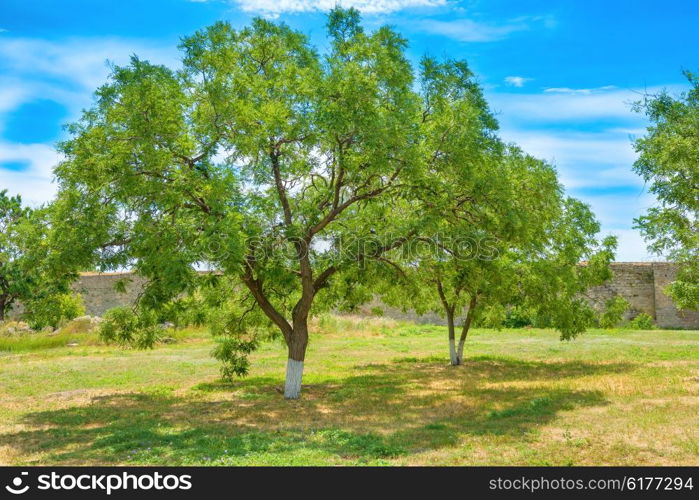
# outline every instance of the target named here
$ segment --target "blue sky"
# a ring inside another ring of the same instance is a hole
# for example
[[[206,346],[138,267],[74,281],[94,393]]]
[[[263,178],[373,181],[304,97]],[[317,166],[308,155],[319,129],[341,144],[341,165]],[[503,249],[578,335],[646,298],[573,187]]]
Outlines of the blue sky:
[[[647,123],[629,108],[644,93],[666,88],[677,94],[686,88],[681,69],[699,70],[699,37],[694,35],[699,14],[699,3],[683,0],[647,1],[574,0],[551,2],[519,0],[462,1],[442,0],[153,0],[90,1],[86,0],[0,0],[0,188],[21,194],[31,205],[50,200],[55,191],[51,170],[59,158],[52,147],[62,134],[61,125],[76,118],[81,110],[90,105],[93,91],[108,75],[107,60],[120,64],[133,53],[155,62],[178,66],[177,39],[221,18],[241,27],[256,15],[279,19],[308,34],[321,49],[324,43],[324,12],[337,3],[360,8],[369,27],[392,24],[410,40],[409,54],[416,60],[424,54],[466,59],[477,74],[500,121],[502,137],[520,144],[526,151],[554,163],[568,192],[592,205],[605,231],[621,238],[617,261],[658,259],[648,255],[640,235],[632,228],[632,220],[655,202],[631,168],[635,157],[630,139],[641,136]]]

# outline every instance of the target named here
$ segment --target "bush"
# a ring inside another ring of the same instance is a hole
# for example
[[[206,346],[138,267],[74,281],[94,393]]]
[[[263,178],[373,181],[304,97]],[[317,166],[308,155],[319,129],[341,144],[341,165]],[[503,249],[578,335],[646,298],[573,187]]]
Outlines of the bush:
[[[26,310],[24,317],[32,329],[39,330],[49,326],[53,328],[57,328],[68,321],[85,314],[85,309],[82,298],[79,294],[65,293],[57,293],[29,301],[25,304]]]
[[[614,296],[605,303],[605,309],[599,319],[599,326],[602,328],[608,329],[617,327],[622,322],[624,314],[629,309],[629,304],[627,300],[620,296]]]
[[[531,315],[526,311],[519,307],[512,307],[506,312],[504,320],[502,322],[502,326],[506,328],[521,328],[525,327],[532,326],[533,322]]]
[[[216,359],[221,362],[221,375],[224,380],[231,380],[236,376],[241,377],[247,375],[249,368],[249,363],[248,356],[258,348],[258,341],[254,338],[248,339],[244,339],[232,337],[216,337],[216,345],[211,355]]]
[[[152,347],[159,339],[162,333],[157,323],[158,317],[155,312],[148,310],[141,310],[137,311],[128,307],[117,307],[107,311],[99,327],[99,335],[102,340],[109,343],[116,343],[122,345],[128,345],[143,349]]]
[[[379,307],[372,307],[370,311],[371,316],[382,317],[384,316],[384,312],[383,308]]]
[[[640,313],[631,321],[629,326],[634,329],[645,330],[651,330],[656,328],[653,318],[649,314],[645,313]]]

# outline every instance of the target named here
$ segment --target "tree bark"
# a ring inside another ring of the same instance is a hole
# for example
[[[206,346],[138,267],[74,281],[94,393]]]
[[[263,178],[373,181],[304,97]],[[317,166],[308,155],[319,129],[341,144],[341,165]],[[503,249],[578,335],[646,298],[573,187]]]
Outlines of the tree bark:
[[[448,335],[449,341],[450,363],[455,366],[459,364],[457,354],[455,342],[455,329],[454,314],[452,310],[447,310]]]
[[[458,365],[458,361],[455,343],[455,323],[454,318],[455,304],[450,305],[447,298],[442,285],[441,279],[438,276],[435,281],[440,299],[445,310],[448,326],[448,333],[450,357],[450,361],[452,365]]]
[[[0,322],[5,320],[6,308],[10,307],[8,305],[6,295],[0,295]]]
[[[461,364],[463,361],[463,352],[465,343],[471,324],[473,320],[474,312],[476,305],[476,296],[474,295],[471,299],[468,311],[462,329],[459,342],[457,354],[457,364]]]

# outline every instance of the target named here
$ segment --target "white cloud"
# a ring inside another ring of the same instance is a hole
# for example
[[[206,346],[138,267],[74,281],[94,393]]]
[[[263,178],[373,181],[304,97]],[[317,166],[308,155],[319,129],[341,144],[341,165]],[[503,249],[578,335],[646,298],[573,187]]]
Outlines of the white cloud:
[[[642,99],[645,94],[655,94],[665,89],[671,93],[678,93],[686,90],[686,86],[679,85],[655,86],[643,89],[624,89],[609,85],[602,87],[583,89],[566,88],[546,89],[539,93],[528,93],[488,92],[488,98],[492,109],[499,113],[503,123],[514,122],[530,126],[537,123],[571,124],[586,121],[591,122],[616,121],[615,128],[637,131],[645,127],[644,117],[632,111],[632,104]]]
[[[488,98],[501,123],[501,134],[504,139],[519,144],[525,151],[556,164],[562,181],[568,189],[596,188],[600,189],[621,186],[642,188],[643,182],[631,169],[637,156],[633,148],[631,137],[639,137],[645,133],[646,119],[630,110],[630,103],[640,98],[641,92],[606,86],[582,92],[578,89],[574,92],[543,92],[536,94],[490,92]],[[648,90],[657,91],[660,87]]]
[[[531,80],[533,79],[525,77],[519,76],[508,76],[504,78],[505,83],[508,85],[520,88],[523,87],[526,82]]]
[[[612,118],[619,119],[639,118],[631,110],[631,103],[640,99],[642,94],[629,90],[616,89],[597,93],[555,93],[547,92],[534,94],[504,93],[492,94],[490,101],[494,110],[501,110],[507,116],[520,118],[529,122],[536,121],[547,121],[558,122],[562,120],[595,120]]]
[[[37,99],[48,99],[65,105],[71,112],[71,116],[75,117],[81,108],[89,104],[90,94],[89,92],[68,88],[64,85],[53,82],[44,82],[37,79],[13,77],[4,78],[0,76],[0,135],[5,129],[7,120],[11,112],[15,111],[23,105]]]
[[[647,248],[647,244],[639,232],[633,229],[614,229],[608,233],[617,236],[618,241],[618,245],[616,253],[616,261],[621,262],[636,262],[663,261],[667,260],[665,257],[650,253]]]
[[[478,22],[468,19],[453,20],[455,21],[426,20],[418,24],[422,30],[429,33],[442,35],[463,42],[488,42],[500,40],[515,32],[527,30],[529,25],[522,23],[499,25],[490,25]]]
[[[284,13],[296,13],[320,11],[325,12],[337,6],[348,8],[352,7],[369,14],[382,14],[395,12],[409,8],[424,7],[436,7],[446,5],[447,0],[230,0],[246,12],[252,12],[274,17]]]
[[[3,74],[0,78],[0,133],[2,131],[9,115],[22,105],[36,99],[51,99],[65,106],[69,113],[69,120],[76,119],[81,109],[89,105],[93,91],[106,81],[109,71],[105,61],[110,60],[117,64],[125,64],[132,53],[138,54],[142,58],[174,67],[178,65],[176,48],[174,42],[171,48],[164,48],[140,42],[121,39],[73,39],[61,41],[2,37],[0,41],[0,63],[3,68]],[[56,186],[52,181],[52,168],[58,163],[59,155],[50,144],[18,144],[0,141],[0,163],[11,162],[26,163],[28,168],[16,171],[0,167],[0,189],[6,189],[13,194],[20,194],[27,203],[37,205],[50,200],[55,194]]]
[[[6,112],[14,109],[23,102],[24,102],[30,92],[27,88],[27,86],[18,81],[12,81],[8,79],[0,78],[0,113]]]
[[[644,127],[637,127],[633,128],[625,127],[616,127],[608,130],[608,132],[613,133],[625,134],[630,137],[634,137],[641,136],[647,133],[647,129]]]
[[[611,85],[593,88],[582,88],[578,89],[566,87],[556,87],[548,88],[544,89],[544,92],[549,93],[567,94],[578,95],[588,95],[596,93],[599,93],[616,89],[618,87]]]
[[[32,74],[45,82],[47,78],[58,78],[71,83],[76,84],[91,92],[104,82],[109,72],[107,61],[125,65],[132,53],[156,63],[168,64],[172,66],[177,65],[177,54],[174,42],[171,48],[165,48],[135,40],[101,38],[97,39],[75,38],[62,41],[54,41],[26,38],[0,38],[0,60],[7,74],[23,75],[23,80],[31,80]]]
[[[500,23],[487,23],[464,18],[445,21],[430,19],[415,23],[418,28],[425,32],[448,37],[463,42],[489,42],[501,40],[514,33],[531,30],[534,26],[543,26],[547,28],[555,27],[555,20],[550,16],[523,16]]]
[[[636,154],[628,137],[620,134],[609,134],[605,132],[565,132],[545,130],[527,130],[503,128],[500,133],[504,139],[516,143],[529,153],[535,156],[552,162],[558,166],[565,178],[566,186],[570,188],[598,186],[625,185],[636,179],[638,184],[641,179],[629,169],[636,158]],[[571,169],[569,176],[565,169]]]
[[[27,162],[28,168],[17,171],[0,168],[0,189],[7,189],[11,195],[20,194],[25,202],[32,206],[36,206],[52,199],[56,192],[56,185],[52,181],[53,176],[52,171],[60,159],[60,155],[51,145],[41,144],[16,144],[4,142],[0,142],[0,163],[9,162]]]

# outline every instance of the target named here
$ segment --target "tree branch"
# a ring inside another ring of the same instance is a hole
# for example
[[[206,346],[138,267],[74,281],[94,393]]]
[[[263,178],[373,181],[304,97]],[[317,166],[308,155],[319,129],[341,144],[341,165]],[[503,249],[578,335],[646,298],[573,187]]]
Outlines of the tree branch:
[[[281,175],[279,161],[279,152],[273,147],[270,152],[270,157],[276,188],[280,202],[281,203],[284,215],[284,220],[287,227],[290,227],[292,223],[292,215],[285,187]]]
[[[314,281],[313,285],[315,292],[326,286],[327,280],[334,274],[339,270],[335,265],[331,265],[323,271],[318,276]]]
[[[286,341],[289,342],[293,330],[291,326],[284,316],[280,314],[267,298],[264,292],[261,281],[253,277],[253,266],[254,258],[250,255],[245,258],[245,269],[241,277],[244,283],[248,288],[259,306],[265,314],[272,322],[278,326],[284,336]]]

